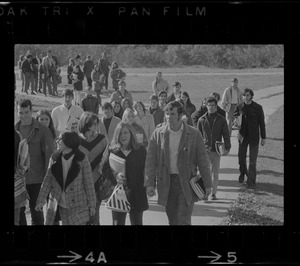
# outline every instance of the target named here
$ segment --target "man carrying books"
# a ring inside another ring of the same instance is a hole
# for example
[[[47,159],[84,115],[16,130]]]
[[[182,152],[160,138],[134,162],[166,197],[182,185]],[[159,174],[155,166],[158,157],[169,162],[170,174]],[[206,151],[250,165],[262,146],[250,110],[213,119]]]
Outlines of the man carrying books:
[[[191,178],[194,181],[200,178],[197,174],[198,169],[202,178],[206,190],[208,194],[212,185],[209,166],[210,164],[201,134],[198,130],[190,126],[181,119],[184,113],[183,105],[178,101],[172,101],[167,104],[165,113],[166,123],[159,124],[150,138],[146,160],[145,169],[145,180],[144,185],[147,189],[147,193],[150,197],[155,195],[154,187],[157,179],[158,203],[160,205],[165,206],[168,219],[170,225],[191,225],[191,219],[194,203],[197,199],[190,183]]]
[[[229,131],[227,124],[226,119],[217,112],[217,100],[213,97],[208,97],[206,101],[206,106],[208,111],[202,116],[198,120],[197,126],[203,137],[204,143],[210,159],[211,167],[210,165],[211,170],[213,185],[211,200],[216,200],[217,198],[216,196],[218,183],[218,179],[220,164],[221,155],[225,156],[229,153],[231,146]],[[219,151],[219,147],[218,146],[222,139],[223,137],[224,143],[224,150],[221,154]],[[204,199],[207,200],[207,195]]]

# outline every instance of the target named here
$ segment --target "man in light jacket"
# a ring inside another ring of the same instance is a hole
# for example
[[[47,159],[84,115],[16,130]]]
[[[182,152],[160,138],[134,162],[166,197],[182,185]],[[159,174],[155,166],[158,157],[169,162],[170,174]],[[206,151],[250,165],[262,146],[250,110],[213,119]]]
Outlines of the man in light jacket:
[[[237,105],[243,102],[243,98],[242,94],[243,94],[242,90],[238,88],[238,79],[234,77],[231,81],[232,85],[230,87],[226,88],[224,92],[222,97],[221,104],[222,109],[226,112],[226,118],[228,126],[230,136],[231,136],[233,121],[233,114]]]
[[[204,183],[206,189],[206,193],[210,194],[212,183],[210,173],[210,165],[208,157],[201,134],[196,128],[190,126],[181,119],[184,112],[182,104],[177,101],[173,101],[167,104],[165,114],[166,122],[157,126],[150,139],[146,160],[145,171],[145,179],[144,184],[147,188],[147,193],[150,197],[156,195],[154,190],[156,177],[157,175],[158,204],[166,207],[166,212],[170,225],[191,225],[191,218],[194,204],[196,197],[188,181],[193,178],[196,180],[201,177],[196,173],[199,171]]]

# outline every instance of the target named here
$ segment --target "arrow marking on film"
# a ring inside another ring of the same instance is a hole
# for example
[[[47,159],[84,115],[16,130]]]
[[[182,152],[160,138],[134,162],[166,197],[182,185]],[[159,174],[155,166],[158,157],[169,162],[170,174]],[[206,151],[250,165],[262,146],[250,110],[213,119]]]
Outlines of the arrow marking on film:
[[[70,251],[68,252],[75,254],[73,255],[66,255],[56,256],[59,258],[74,258],[68,262],[72,262],[81,258],[82,257],[81,255],[76,253],[72,251]]]
[[[214,254],[216,255],[214,256],[198,256],[198,258],[212,258],[214,259],[210,261],[213,262],[214,262],[218,260],[222,257],[221,255],[212,251],[209,251]]]

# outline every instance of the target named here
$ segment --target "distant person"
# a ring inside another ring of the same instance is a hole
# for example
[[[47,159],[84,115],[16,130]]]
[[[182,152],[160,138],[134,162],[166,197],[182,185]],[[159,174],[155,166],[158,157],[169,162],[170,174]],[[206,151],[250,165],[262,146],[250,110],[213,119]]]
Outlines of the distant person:
[[[92,60],[92,57],[89,55],[88,55],[85,62],[84,61],[83,72],[86,78],[88,86],[92,86],[92,81],[91,74],[94,68],[94,64]]]
[[[196,110],[196,109],[195,105],[191,102],[189,94],[185,91],[184,90],[181,94],[181,98],[183,101],[184,106],[183,106],[185,110],[189,115],[190,117]]]
[[[217,153],[215,145],[217,141],[224,142],[224,146],[225,150],[223,156],[227,155],[230,151],[231,147],[230,137],[227,124],[225,117],[221,116],[217,111],[217,99],[213,97],[208,97],[206,101],[206,106],[208,110],[204,115],[199,118],[197,126],[203,137],[204,142],[210,161],[210,170],[211,168],[213,186],[211,200],[217,200],[217,190],[219,178],[219,173],[221,156]]]
[[[123,109],[124,110],[128,108],[132,109],[133,111],[133,106],[131,101],[127,98],[124,98],[123,100],[122,98],[121,105]]]
[[[110,152],[126,160],[125,167],[125,177],[122,173],[114,172],[114,174],[118,183],[122,183],[128,188],[127,199],[131,206],[129,216],[131,225],[143,225],[143,212],[149,208],[146,192],[146,188],[144,186],[144,179],[145,161],[147,152],[145,147],[137,143],[134,129],[127,123],[122,122],[116,127],[111,144]],[[112,212],[113,225],[125,225],[127,213],[123,213],[115,211]]]
[[[79,65],[75,65],[74,68],[71,78],[73,82],[73,86],[74,96],[75,105],[80,105],[81,101],[81,92],[83,89],[83,83],[84,75]]]
[[[152,134],[155,129],[155,124],[153,115],[149,114],[144,105],[141,101],[137,101],[134,107],[136,111],[136,113],[135,120],[138,125],[142,126],[145,132],[147,137],[147,141],[149,142],[149,140]]]
[[[150,139],[148,147],[145,168],[145,179],[144,186],[146,186],[148,196],[151,197],[155,195],[155,180],[157,180],[158,204],[164,206],[168,217],[169,225],[191,225],[191,218],[196,197],[189,183],[191,177],[196,180],[200,178],[196,171],[199,170],[202,179],[206,188],[206,193],[209,194],[212,185],[209,166],[210,164],[201,134],[196,128],[189,126],[180,119],[183,114],[183,106],[177,101],[173,101],[168,103],[165,111],[166,123],[160,124],[155,130]]]
[[[264,112],[262,106],[255,102],[253,100],[254,93],[252,89],[246,88],[243,92],[243,99],[244,101],[237,105],[236,109],[232,116],[236,117],[242,114],[241,125],[238,134],[239,148],[238,153],[239,169],[240,171],[239,182],[243,184],[245,175],[247,176],[247,184],[248,188],[255,188],[256,184],[256,166],[259,148],[259,141],[262,147],[266,142],[266,130],[265,125]],[[249,147],[249,169],[247,169],[246,161],[248,145]]]
[[[99,132],[107,137],[109,143],[111,142],[113,137],[114,131],[116,127],[121,121],[119,118],[114,116],[112,104],[108,102],[107,102],[102,106],[102,110],[104,115],[103,118],[102,116],[99,122]]]
[[[164,122],[164,111],[157,105],[159,104],[158,97],[157,95],[152,95],[150,98],[150,105],[149,112],[152,116],[153,115],[155,127],[159,124]]]
[[[173,93],[172,93],[167,97],[166,102],[166,103],[177,100],[177,101],[181,99],[181,86],[180,82],[175,82],[173,85]]]
[[[120,102],[125,98],[129,99],[131,103],[132,106],[133,104],[133,99],[131,94],[128,90],[124,89],[126,88],[126,82],[122,80],[119,83],[119,89],[117,91],[113,92],[110,98],[109,102],[112,103],[114,101],[118,101]]]
[[[100,69],[101,72],[105,77],[104,85],[107,92],[108,88],[108,83],[109,67],[109,62],[107,57],[107,53],[105,52],[102,53],[102,58],[100,58],[98,62]]]
[[[110,76],[112,80],[112,86],[115,91],[119,90],[118,89],[118,84],[120,81],[125,79],[126,75],[126,73],[121,69],[119,67],[118,63],[115,61],[113,61],[110,72]]]
[[[91,112],[97,115],[99,114],[99,105],[100,105],[98,100],[97,97],[93,96],[93,94],[92,87],[90,86],[86,88],[86,93],[85,97],[81,100],[81,107],[86,113],[86,111]]]
[[[19,78],[21,81],[21,92],[25,92],[25,79],[24,74],[22,70],[22,64],[25,59],[25,56],[24,55],[20,55],[19,58],[18,64],[19,74]]]
[[[58,212],[62,221],[62,225],[85,225],[95,215],[96,199],[95,191],[92,174],[91,167],[87,157],[83,152],[79,150],[80,138],[75,132],[67,132],[69,131],[63,133],[59,136],[58,143],[59,148],[51,157],[48,170],[43,181],[36,203],[35,210],[42,214],[46,199],[49,194],[49,204],[47,204],[46,217],[45,225],[53,225]]]
[[[35,119],[32,115],[33,112],[32,107],[32,102],[27,99],[21,99],[17,104],[17,113],[20,120],[16,123],[15,128],[28,143],[28,149],[30,157],[30,163],[29,170],[26,174],[26,187],[29,197],[29,205],[31,216],[31,225],[44,225],[44,218],[43,213],[37,212],[35,208],[36,201],[48,166],[50,157],[55,149],[52,136],[50,130]],[[19,216],[26,216],[23,210]]]
[[[99,193],[100,183],[100,174],[99,172],[100,164],[102,160],[104,152],[108,144],[108,141],[106,137],[98,132],[99,119],[97,115],[93,113],[89,112],[85,112],[80,116],[79,127],[79,131],[81,139],[81,143],[79,148],[87,157],[90,163],[91,167],[94,186],[95,187],[96,197]],[[97,196],[95,216],[93,218],[94,225],[100,225],[100,210],[101,202]]]
[[[73,117],[79,119],[81,115],[84,111],[83,110],[80,106],[74,105],[72,103],[74,96],[73,91],[70,89],[65,89],[63,93],[64,100],[63,104],[56,107],[52,110],[51,116],[53,120],[54,127],[56,131],[56,135],[59,136],[61,132],[65,131],[67,129],[69,120]]]
[[[102,105],[101,97],[102,85],[100,81],[101,72],[100,69],[99,64],[95,64],[94,67],[94,68],[91,74],[92,83],[92,87],[95,92],[100,106]]]
[[[52,90],[53,96],[58,96],[58,84],[60,84],[62,80],[61,79],[62,77],[60,76],[61,72],[61,70],[57,63],[57,60],[54,60],[53,58],[51,66],[49,68],[50,74],[52,78]]]
[[[43,93],[47,98],[47,88],[48,90],[48,95],[51,95],[52,97],[53,93],[52,88],[51,75],[48,68],[46,67],[45,62],[46,61],[42,61],[42,62],[39,67],[39,77],[41,81],[42,85]]]
[[[221,104],[222,109],[226,112],[226,118],[229,130],[229,134],[231,135],[233,122],[232,120],[233,118],[233,114],[237,105],[243,102],[243,98],[242,94],[243,94],[242,90],[238,88],[238,80],[239,79],[235,78],[231,80],[231,86],[225,89],[225,90],[222,97]]]
[[[164,79],[162,77],[162,72],[157,72],[156,77],[152,84],[152,88],[153,94],[157,95],[158,97],[159,93],[159,92],[164,91],[168,94],[169,90],[170,90],[168,82]]]
[[[34,89],[36,93],[42,93],[41,88],[42,90],[42,85],[40,81],[39,83],[39,67],[42,62],[41,54],[38,52],[37,51],[35,57],[33,57],[32,61],[34,68]]]
[[[67,76],[68,84],[72,84],[71,74],[73,73],[73,69],[75,65],[75,59],[73,58],[69,58],[69,63],[67,69]]]
[[[25,87],[24,89],[26,94],[28,94],[29,84],[31,87],[31,94],[35,95],[36,94],[34,86],[34,67],[32,61],[32,56],[30,55],[29,54],[23,62],[21,67],[25,78]]]
[[[144,145],[146,148],[148,145],[148,141],[147,136],[143,127],[137,124],[135,120],[135,115],[134,111],[130,108],[126,108],[123,114],[122,118],[122,122],[127,123],[132,126],[135,131],[138,143]]]
[[[167,97],[167,93],[165,91],[161,91],[158,95],[159,102],[159,106],[163,111],[165,107],[167,103],[166,104]]]
[[[123,113],[123,109],[121,103],[117,101],[118,102],[112,102],[113,110],[115,118],[116,117],[120,118],[122,120]]]

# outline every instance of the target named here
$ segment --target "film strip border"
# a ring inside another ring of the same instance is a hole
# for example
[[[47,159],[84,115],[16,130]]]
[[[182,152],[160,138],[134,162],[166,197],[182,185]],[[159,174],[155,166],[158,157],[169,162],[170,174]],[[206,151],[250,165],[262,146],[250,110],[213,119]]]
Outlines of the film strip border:
[[[172,2],[162,1],[158,3],[153,2],[125,3],[120,2],[110,3],[106,2],[102,3],[31,3],[11,3],[4,5],[0,5],[0,31],[6,33],[8,38],[17,43],[26,42],[41,43],[41,40],[50,43],[60,42],[71,43],[114,43],[173,42],[200,42],[204,43],[240,41],[249,43],[255,41],[272,43],[281,41],[300,35],[300,23],[298,13],[300,3],[287,1],[283,3],[271,2],[220,2],[216,3],[207,1],[197,2],[193,1],[179,2]]]
[[[264,228],[260,227],[243,227],[219,228],[218,232],[214,228],[202,227],[150,227],[146,228],[138,227],[105,227],[71,228],[42,228],[25,230],[21,228],[17,228],[10,232],[2,234],[1,239],[5,239],[7,244],[1,249],[4,255],[1,261],[22,261],[23,263],[32,261],[41,262],[68,262],[76,257],[71,254],[77,254],[81,256],[76,262],[88,261],[88,256],[92,252],[95,262],[99,260],[99,256],[111,263],[166,262],[184,262],[193,264],[210,262],[216,253],[220,256],[217,262],[299,262],[300,231],[279,227]]]

